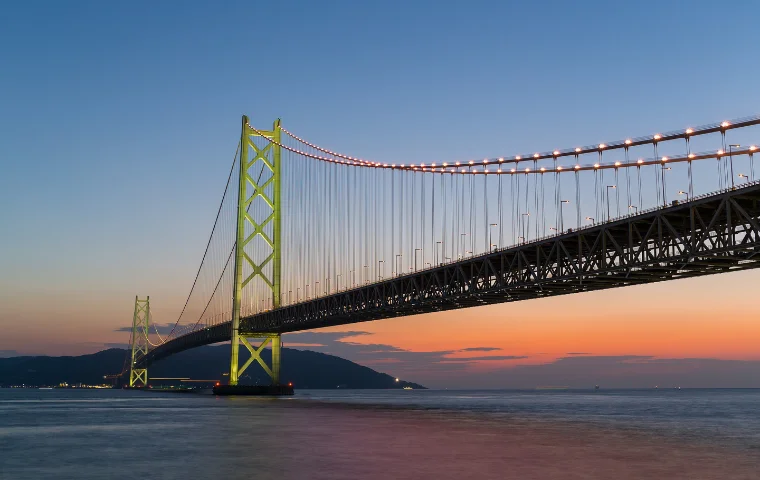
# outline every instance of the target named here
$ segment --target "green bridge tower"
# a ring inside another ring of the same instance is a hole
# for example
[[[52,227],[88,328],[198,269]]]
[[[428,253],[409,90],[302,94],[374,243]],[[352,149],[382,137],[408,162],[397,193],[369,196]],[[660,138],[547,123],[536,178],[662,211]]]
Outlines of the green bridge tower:
[[[247,325],[241,326],[241,301],[244,289],[254,280],[264,283],[264,291],[271,291],[272,308],[280,307],[281,271],[281,202],[280,198],[281,178],[281,138],[280,119],[276,120],[271,131],[253,130],[247,116],[243,116],[240,144],[238,197],[231,341],[231,359],[229,375],[229,385],[237,385],[241,376],[255,359],[271,377],[272,385],[280,385],[280,352],[281,338],[279,333],[247,331]],[[267,254],[262,258],[253,257],[251,244],[254,240],[266,244]],[[251,206],[256,203],[264,206],[267,213],[261,219],[250,214]],[[261,357],[261,351],[271,342],[272,362],[271,368]],[[239,366],[239,349],[241,343],[252,355],[243,365]],[[253,140],[258,137],[265,137],[266,145],[259,147]],[[251,344],[249,338],[264,338],[257,348]]]

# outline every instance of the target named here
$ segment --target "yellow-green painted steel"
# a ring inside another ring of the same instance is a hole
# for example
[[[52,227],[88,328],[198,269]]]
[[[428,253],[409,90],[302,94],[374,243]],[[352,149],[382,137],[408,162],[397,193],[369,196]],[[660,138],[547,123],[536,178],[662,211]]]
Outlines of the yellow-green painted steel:
[[[150,307],[149,296],[144,300],[140,300],[136,295],[135,302],[131,343],[131,353],[130,376],[129,383],[130,387],[141,386],[146,386],[148,382],[147,368],[136,368],[136,364],[148,353],[148,335],[150,311]]]
[[[272,304],[275,308],[280,307],[281,273],[281,149],[279,145],[281,141],[280,119],[276,120],[271,131],[254,132],[250,126],[248,116],[243,116],[241,129],[237,217],[231,340],[231,356],[229,385],[237,385],[239,377],[254,359],[263,366],[272,379],[273,384],[279,385],[280,335],[275,333],[269,334],[240,332],[241,305],[243,288],[258,276],[272,292]],[[259,264],[246,253],[246,246],[258,236],[271,248],[271,253]],[[271,214],[258,224],[248,212],[249,207],[257,198],[261,198],[271,208]],[[259,159],[272,174],[262,184],[250,174],[250,169]],[[258,354],[272,338],[273,365],[276,357],[276,368],[271,369],[265,365]],[[239,364],[239,348],[241,342],[251,353],[251,357],[240,369]],[[255,350],[245,337],[266,337],[267,339]],[[261,136],[272,141],[259,148],[251,139]],[[272,279],[268,278],[263,269],[272,261]],[[252,273],[244,279],[243,272],[245,264],[251,268]],[[272,183],[273,194],[271,199],[264,191]],[[272,223],[272,238],[267,235],[265,227]],[[246,237],[245,232],[246,225],[252,226],[252,233]],[[248,195],[249,184],[253,189],[252,195]],[[266,156],[271,150],[271,160]]]

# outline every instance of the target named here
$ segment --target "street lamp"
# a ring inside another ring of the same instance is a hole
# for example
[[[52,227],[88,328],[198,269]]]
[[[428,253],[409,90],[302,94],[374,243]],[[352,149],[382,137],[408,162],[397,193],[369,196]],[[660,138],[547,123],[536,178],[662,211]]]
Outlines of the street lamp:
[[[382,272],[380,266],[380,264],[384,263],[384,260],[378,260],[378,280],[382,280]]]
[[[396,259],[395,265],[396,269],[396,272],[399,276],[401,273],[401,265],[400,260],[402,256],[402,254],[397,254],[395,255]]]
[[[606,220],[610,221],[610,211],[609,194],[609,190],[612,189],[616,189],[616,185],[609,185],[607,186],[606,187],[606,193],[607,207],[608,219]]]
[[[496,223],[492,223],[490,224],[489,225],[489,245],[491,245],[491,249],[493,249],[492,236],[492,228],[498,226],[498,224]]]
[[[585,217],[586,220],[590,220],[593,226],[594,223],[595,225],[595,219],[592,217]]]
[[[630,209],[634,209],[635,214],[639,213],[638,212],[638,207],[635,205],[629,205],[628,208]]]
[[[733,168],[733,162],[732,149],[734,148],[738,148],[742,145],[736,144],[730,144],[728,145],[729,149],[729,152],[730,170],[732,182],[732,187],[734,187],[734,182],[733,175],[734,177]]]
[[[686,197],[686,198],[687,203],[689,199],[688,194],[688,193],[681,190],[679,192],[678,190],[678,195],[685,195]]]
[[[748,184],[750,180],[748,176],[742,173],[738,174],[739,179],[740,178],[743,178]]]
[[[438,241],[436,242],[435,255],[435,263],[438,264],[438,245],[441,245],[441,250],[443,250],[442,243],[442,241]],[[441,256],[443,256],[443,251],[441,251]]]
[[[417,271],[417,252],[423,250],[420,248],[415,248],[414,251],[414,271]]]
[[[367,268],[368,270],[368,265],[363,265],[364,271],[364,283],[367,284],[368,282],[368,273]]]
[[[467,233],[460,233],[460,247],[459,251],[465,251],[463,250],[467,247],[464,246],[466,242],[464,241],[464,237],[467,236]],[[462,255],[460,252],[459,256],[462,257]]]

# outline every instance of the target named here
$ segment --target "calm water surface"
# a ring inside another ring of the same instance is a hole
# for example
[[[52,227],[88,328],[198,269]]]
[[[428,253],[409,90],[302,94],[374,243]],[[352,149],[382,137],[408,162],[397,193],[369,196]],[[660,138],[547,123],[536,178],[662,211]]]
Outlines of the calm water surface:
[[[98,390],[0,390],[0,479],[185,478],[381,479],[395,478],[468,479],[606,479],[651,478],[760,479],[760,390],[527,391],[301,391],[291,398],[217,398],[210,395],[197,395]]]

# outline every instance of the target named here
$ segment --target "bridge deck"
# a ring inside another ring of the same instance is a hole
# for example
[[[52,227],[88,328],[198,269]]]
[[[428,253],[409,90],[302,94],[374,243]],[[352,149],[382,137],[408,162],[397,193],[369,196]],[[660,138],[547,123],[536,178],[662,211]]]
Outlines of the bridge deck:
[[[241,319],[241,332],[290,332],[388,318],[640,284],[760,267],[760,186],[756,183],[686,202],[462,260],[269,311]],[[179,337],[152,350],[144,358],[145,365],[175,353],[198,346],[230,340],[231,321]]]

